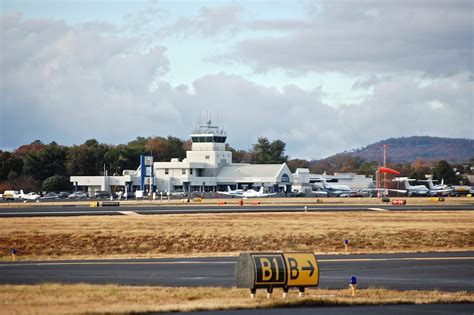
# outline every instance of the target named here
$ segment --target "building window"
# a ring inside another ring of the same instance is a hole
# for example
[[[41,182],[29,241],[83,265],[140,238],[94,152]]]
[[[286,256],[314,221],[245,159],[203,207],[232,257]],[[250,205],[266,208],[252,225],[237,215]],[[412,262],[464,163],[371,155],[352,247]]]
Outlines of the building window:
[[[194,174],[193,173],[193,169],[191,167],[190,171],[190,175]]]
[[[210,159],[210,157],[211,156],[207,155],[206,154],[205,159]]]
[[[168,175],[169,173],[169,169],[165,169],[165,175]]]
[[[186,174],[186,169],[182,169],[182,174]]]

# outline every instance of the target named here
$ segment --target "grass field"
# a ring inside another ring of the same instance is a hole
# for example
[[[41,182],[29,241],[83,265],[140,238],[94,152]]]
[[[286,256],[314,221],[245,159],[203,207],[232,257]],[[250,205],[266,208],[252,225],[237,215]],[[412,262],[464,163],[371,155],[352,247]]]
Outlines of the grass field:
[[[17,259],[90,258],[123,257],[156,257],[168,255],[179,256],[221,255],[236,254],[243,251],[304,250],[319,252],[344,252],[343,239],[350,239],[350,252],[395,252],[420,251],[474,250],[474,211],[446,212],[368,212],[275,213],[255,214],[198,214],[194,215],[122,216],[15,218],[0,218],[0,241],[1,259],[8,261],[10,248],[17,248]]]
[[[350,290],[330,290],[308,289],[305,298],[298,298],[298,291],[291,291],[288,299],[282,299],[282,290],[275,290],[272,298],[267,300],[265,290],[258,291],[255,299],[249,299],[249,290],[232,288],[192,288],[140,287],[109,285],[99,285],[79,284],[75,285],[45,284],[43,285],[6,285],[0,286],[0,308],[2,314],[50,314],[117,313],[158,312],[254,308],[288,307],[297,306],[352,305],[395,304],[458,303],[474,303],[474,294],[470,292],[410,291],[399,291],[379,289],[366,289],[357,291],[356,297],[352,297]]]

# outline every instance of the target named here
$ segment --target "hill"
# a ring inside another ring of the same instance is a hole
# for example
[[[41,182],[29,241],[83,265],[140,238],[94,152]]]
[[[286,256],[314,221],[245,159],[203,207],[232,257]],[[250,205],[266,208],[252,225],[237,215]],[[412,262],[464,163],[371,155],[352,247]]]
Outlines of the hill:
[[[411,137],[391,138],[374,143],[359,149],[334,155],[323,160],[330,160],[336,157],[347,156],[358,157],[368,162],[375,161],[383,162],[383,150],[382,145],[388,144],[388,161],[394,163],[409,163],[418,159],[427,160],[446,160],[450,163],[463,163],[467,162],[474,157],[474,139],[451,138],[447,138],[424,136],[413,136]]]

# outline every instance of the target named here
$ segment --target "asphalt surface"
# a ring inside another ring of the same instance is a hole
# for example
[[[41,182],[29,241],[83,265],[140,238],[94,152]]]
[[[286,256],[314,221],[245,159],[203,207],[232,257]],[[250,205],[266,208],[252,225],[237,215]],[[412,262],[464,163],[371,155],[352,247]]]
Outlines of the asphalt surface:
[[[188,315],[203,315],[207,314],[226,315],[258,314],[269,315],[284,315],[288,314],[297,315],[318,314],[341,315],[351,314],[372,315],[377,315],[381,314],[388,315],[398,315],[402,314],[417,315],[438,315],[459,314],[474,315],[474,304],[439,304],[417,305],[403,305],[389,305],[367,306],[337,306],[316,307],[304,308],[294,308],[254,309],[240,310],[218,311],[192,312],[187,312]],[[175,313],[163,313],[166,314],[177,314]]]
[[[162,205],[140,206],[113,206],[93,208],[85,206],[76,206],[72,204],[61,206],[41,206],[35,205],[17,208],[5,206],[0,203],[0,217],[28,217],[61,216],[120,215],[138,214],[145,215],[175,214],[212,213],[234,213],[277,212],[301,212],[305,211],[305,205],[253,205],[249,206],[227,205],[186,205],[174,206]],[[306,211],[310,212],[327,211],[447,211],[474,211],[474,202],[469,203],[452,205],[452,204],[415,205],[394,206],[390,204],[370,205],[349,205],[345,204],[319,205],[310,205],[306,207]]]
[[[189,287],[206,286],[216,286],[231,287],[235,285],[235,278],[234,274],[236,257],[210,257],[204,258],[112,260],[65,261],[42,261],[4,262],[0,263],[0,284],[35,284],[48,282],[71,283],[117,284],[124,285],[181,286]],[[317,255],[320,271],[320,288],[336,289],[347,288],[352,275],[356,275],[359,280],[359,288],[375,287],[402,290],[474,291],[474,252],[445,252],[440,253],[389,254],[372,255]]]

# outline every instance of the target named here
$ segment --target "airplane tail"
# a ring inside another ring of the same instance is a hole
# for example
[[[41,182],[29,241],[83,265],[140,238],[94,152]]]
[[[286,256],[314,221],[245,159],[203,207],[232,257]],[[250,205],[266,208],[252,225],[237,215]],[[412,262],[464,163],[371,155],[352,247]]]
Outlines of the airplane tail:
[[[327,184],[326,186],[327,183],[325,178],[321,178],[320,181],[321,179],[321,184],[322,188],[327,189]]]
[[[228,185],[228,190],[227,190],[230,194],[231,190],[230,185],[229,187]]]
[[[23,197],[25,195],[23,190],[21,188],[20,192],[20,196]]]
[[[407,177],[405,180],[405,185],[407,190],[408,189],[412,187],[409,180],[408,179]]]
[[[262,194],[263,194],[263,184],[260,188],[259,193]]]

